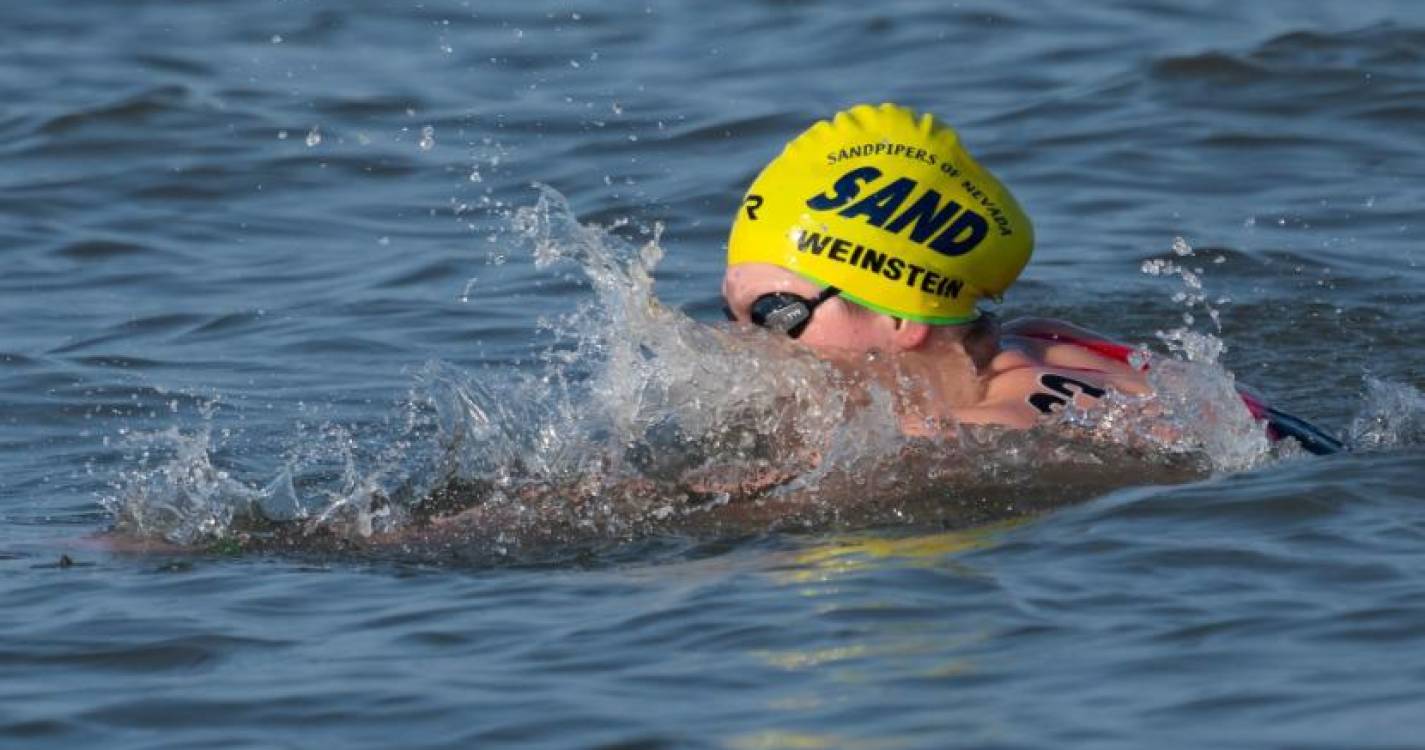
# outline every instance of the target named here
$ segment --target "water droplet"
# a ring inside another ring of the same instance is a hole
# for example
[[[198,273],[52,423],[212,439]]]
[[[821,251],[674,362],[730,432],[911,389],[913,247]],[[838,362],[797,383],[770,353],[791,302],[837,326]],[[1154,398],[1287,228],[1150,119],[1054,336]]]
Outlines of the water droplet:
[[[420,149],[424,151],[429,151],[435,146],[434,127],[427,125],[422,128],[419,144]]]
[[[280,34],[273,34],[271,37],[271,43],[275,45],[283,43],[284,39]]]
[[[314,147],[320,144],[322,140],[322,135],[319,129],[319,127],[314,125],[308,133],[305,140],[306,146],[310,147]]]
[[[289,136],[288,130],[278,130],[277,136],[279,140],[286,140]]]
[[[391,240],[389,236],[382,236],[377,239],[379,245],[384,246],[388,246],[391,244]]]

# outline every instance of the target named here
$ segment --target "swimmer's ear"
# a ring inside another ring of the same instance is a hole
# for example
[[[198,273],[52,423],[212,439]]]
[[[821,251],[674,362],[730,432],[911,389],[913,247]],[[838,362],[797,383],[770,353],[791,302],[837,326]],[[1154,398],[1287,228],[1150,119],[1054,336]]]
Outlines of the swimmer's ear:
[[[924,345],[929,336],[930,328],[927,324],[896,318],[895,329],[892,340],[897,349],[904,351],[917,349]]]

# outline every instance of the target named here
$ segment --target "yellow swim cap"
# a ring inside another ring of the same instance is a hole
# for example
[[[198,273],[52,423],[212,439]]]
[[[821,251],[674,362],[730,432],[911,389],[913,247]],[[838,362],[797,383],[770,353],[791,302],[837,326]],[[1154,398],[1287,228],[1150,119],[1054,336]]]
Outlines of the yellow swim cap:
[[[893,316],[934,324],[965,323],[979,317],[975,302],[983,296],[997,297],[1016,279],[1034,248],[1031,223],[1009,191],[963,149],[956,132],[929,114],[920,115],[894,104],[858,105],[812,127],[790,143],[755,179],[732,226],[727,264],[770,263],[793,271],[823,286],[835,286],[856,303]]]

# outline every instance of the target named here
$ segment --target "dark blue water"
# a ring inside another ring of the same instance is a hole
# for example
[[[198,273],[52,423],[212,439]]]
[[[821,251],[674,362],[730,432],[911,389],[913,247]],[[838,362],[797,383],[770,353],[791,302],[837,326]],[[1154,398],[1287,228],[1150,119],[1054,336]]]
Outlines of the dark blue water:
[[[1420,747],[1425,729],[1425,566],[1422,206],[1425,185],[1425,11],[1410,2],[828,3],[259,2],[23,2],[0,9],[0,489],[0,747],[377,747]],[[1249,444],[1226,428],[1202,427],[1195,453],[994,435],[967,446],[905,446],[873,415],[842,423],[813,361],[731,338],[717,323],[726,222],[759,167],[809,122],[859,101],[896,101],[942,114],[1033,215],[1040,248],[1000,312],[1064,317],[1168,352],[1174,331],[1198,334],[1168,391],[1211,413],[1213,387],[1234,376],[1355,444],[1354,453],[1315,459]],[[783,493],[743,506],[687,478],[759,471],[742,441],[767,418],[828,440],[828,473],[800,473]],[[427,533],[422,515],[474,503],[491,510],[481,525]],[[143,552],[114,552],[99,536],[117,523]],[[1143,274],[1144,262],[1166,259],[1191,276]]]

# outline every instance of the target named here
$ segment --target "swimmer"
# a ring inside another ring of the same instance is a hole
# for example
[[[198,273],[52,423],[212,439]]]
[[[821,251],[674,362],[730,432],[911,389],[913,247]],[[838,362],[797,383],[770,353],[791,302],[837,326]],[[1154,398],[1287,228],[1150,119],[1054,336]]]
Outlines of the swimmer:
[[[903,429],[909,434],[932,435],[953,424],[986,424],[1029,429],[1072,403],[1085,407],[1114,390],[1131,396],[1151,393],[1145,366],[1131,356],[1135,349],[1064,321],[1030,318],[1001,323],[976,307],[981,298],[999,299],[1030,260],[1034,242],[1030,221],[1009,190],[963,148],[955,131],[934,117],[891,104],[857,106],[815,124],[795,139],[753,180],[732,226],[722,293],[728,319],[782,333],[828,359],[856,368],[897,394]],[[1293,437],[1312,453],[1335,453],[1342,444],[1311,424],[1274,409],[1245,391],[1242,400],[1273,438]]]
[[[978,300],[1002,296],[1030,259],[1034,242],[1030,221],[1009,191],[963,149],[955,132],[932,117],[890,105],[858,106],[810,127],[765,168],[750,187],[732,227],[722,293],[732,321],[764,327],[881,384],[895,396],[904,432],[933,437],[963,424],[1032,428],[1073,404],[1087,406],[1113,392],[1136,396],[1152,393],[1146,372],[1132,348],[1066,322],[1034,318],[1000,322],[977,308]],[[408,523],[391,532],[351,531],[322,517],[302,522],[258,522],[258,528],[218,538],[212,550],[350,549],[354,546],[437,551],[463,548],[472,539],[493,538],[501,549],[512,544],[560,546],[572,539],[626,535],[630,518],[643,528],[684,531],[701,522],[707,528],[771,528],[803,511],[815,523],[826,481],[808,495],[782,494],[776,503],[728,501],[755,498],[795,477],[804,467],[776,466],[726,477],[714,466],[670,484],[643,477],[615,477],[612,485],[596,473],[560,480],[499,484],[450,476],[411,510]],[[1313,453],[1339,451],[1336,439],[1243,393],[1244,404],[1274,437],[1293,437]],[[150,552],[182,550],[123,529],[101,540],[106,549]],[[692,515],[621,516],[608,510],[614,504],[630,509],[685,507]],[[1020,513],[1034,504],[1021,486],[1007,512]],[[975,506],[960,521],[994,520],[993,512]],[[1056,483],[1044,506],[1065,502],[1064,484]]]

